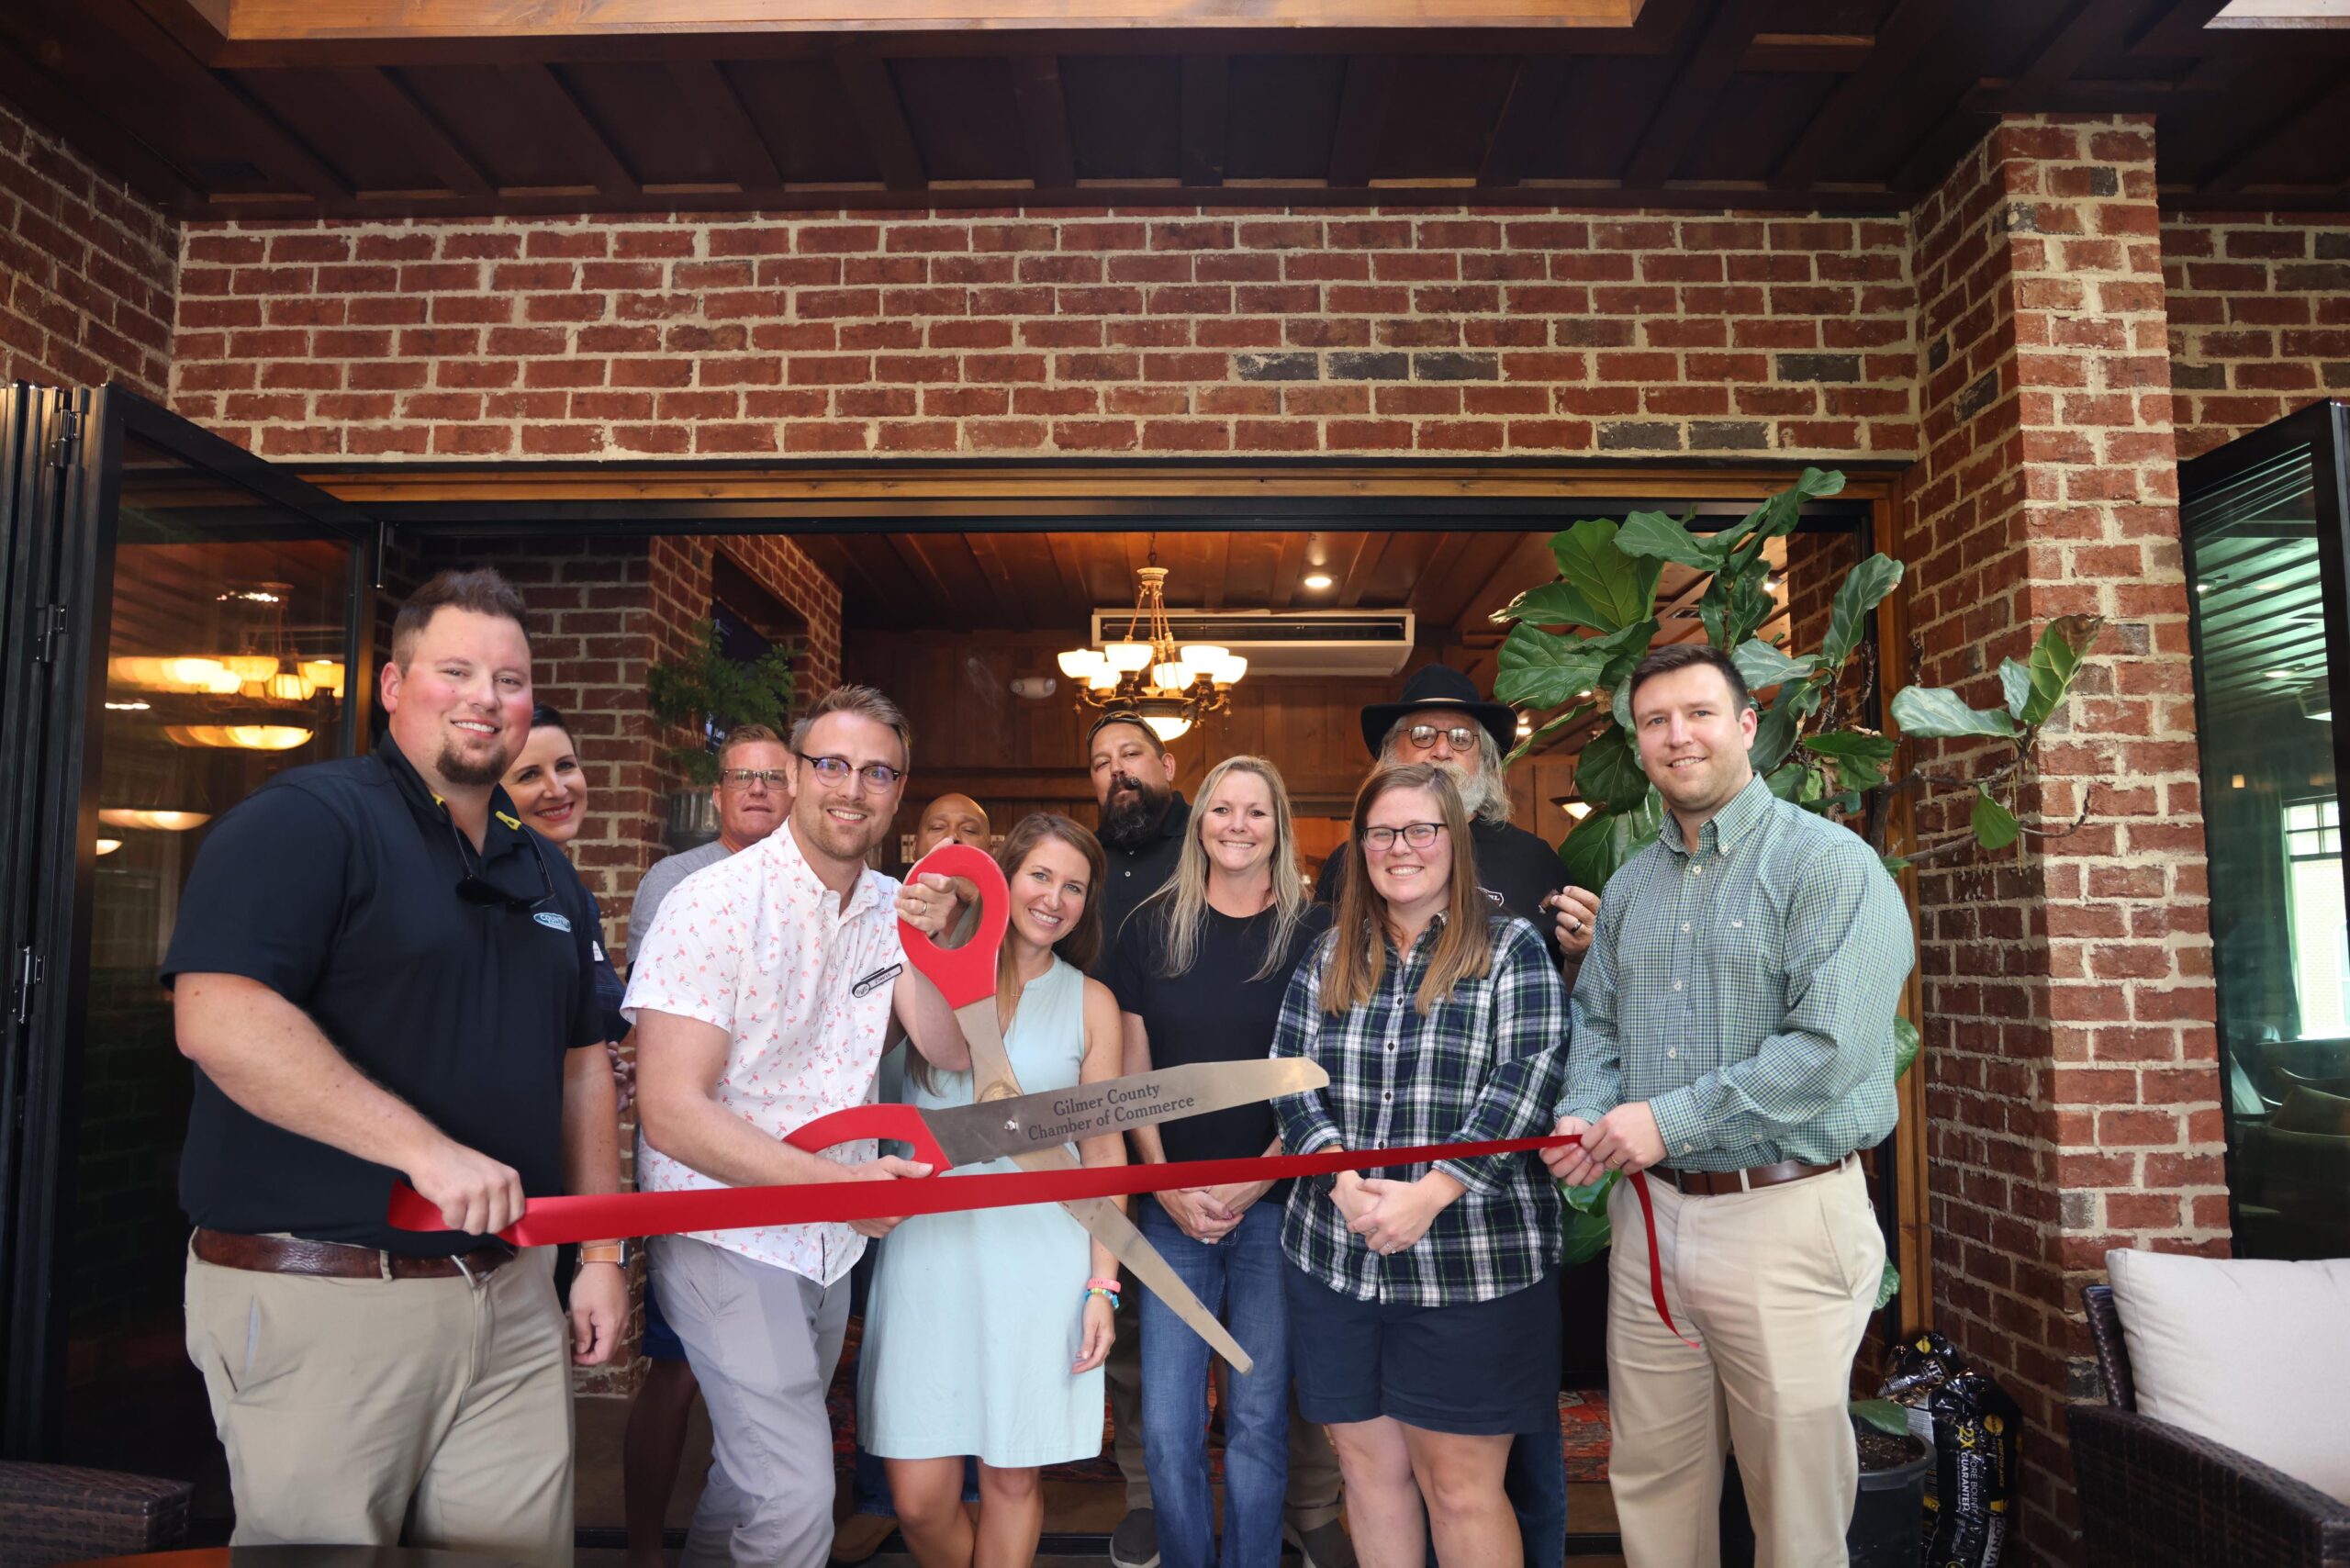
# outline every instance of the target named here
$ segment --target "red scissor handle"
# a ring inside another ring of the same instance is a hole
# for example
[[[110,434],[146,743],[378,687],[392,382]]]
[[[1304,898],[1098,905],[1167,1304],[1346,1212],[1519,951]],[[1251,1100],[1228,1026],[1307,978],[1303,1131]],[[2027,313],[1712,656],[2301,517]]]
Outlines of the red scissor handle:
[[[975,883],[979,895],[980,917],[978,931],[968,943],[955,949],[944,949],[901,918],[898,927],[908,961],[937,988],[950,1007],[957,1009],[996,995],[998,957],[1008,921],[1008,887],[993,857],[974,846],[941,844],[909,870],[908,879],[925,873],[965,878]]]
[[[913,1159],[931,1164],[934,1173],[951,1166],[917,1107],[900,1103],[867,1103],[831,1113],[797,1127],[782,1140],[788,1145],[814,1154],[843,1142],[870,1137],[901,1140],[913,1147]]]

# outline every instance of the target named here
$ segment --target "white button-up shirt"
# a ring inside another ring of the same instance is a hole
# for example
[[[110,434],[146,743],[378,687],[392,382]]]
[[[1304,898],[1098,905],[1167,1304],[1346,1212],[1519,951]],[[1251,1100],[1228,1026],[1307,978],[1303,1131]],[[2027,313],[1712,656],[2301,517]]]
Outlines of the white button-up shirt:
[[[715,1093],[720,1105],[778,1139],[816,1117],[870,1100],[890,1014],[895,976],[905,960],[893,909],[898,882],[867,868],[844,902],[812,873],[789,823],[759,844],[690,875],[663,900],[653,928],[639,939],[622,1012],[633,1022],[645,1008],[708,1023],[727,1032],[731,1046]],[[827,1223],[690,1233],[700,1239],[827,1284],[845,1275],[861,1254],[865,1241],[845,1224]],[[636,1183],[643,1192],[709,1189],[728,1185],[679,1162],[639,1138]],[[847,1165],[874,1159],[876,1144],[868,1139],[836,1146],[823,1156]]]

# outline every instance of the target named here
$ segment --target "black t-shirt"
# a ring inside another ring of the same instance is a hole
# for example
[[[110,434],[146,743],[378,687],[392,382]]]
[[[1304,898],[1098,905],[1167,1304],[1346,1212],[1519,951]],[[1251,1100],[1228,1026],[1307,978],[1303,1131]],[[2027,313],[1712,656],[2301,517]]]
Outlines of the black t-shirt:
[[[1192,809],[1180,792],[1175,792],[1156,835],[1138,849],[1129,850],[1103,844],[1106,865],[1105,884],[1100,899],[1103,940],[1100,954],[1091,970],[1092,978],[1107,981],[1121,932],[1129,915],[1172,877],[1188,827]]]
[[[1472,835],[1479,881],[1489,901],[1502,911],[1527,920],[1541,937],[1554,967],[1560,960],[1554,914],[1541,907],[1541,900],[1571,884],[1555,850],[1534,834],[1507,823],[1496,823],[1479,819],[1472,822]],[[1348,847],[1343,845],[1324,862],[1316,880],[1316,900],[1335,906],[1346,873]]]
[[[1170,979],[1163,974],[1168,902],[1161,899],[1127,922],[1113,950],[1106,979],[1123,1011],[1141,1017],[1147,1029],[1154,1069],[1203,1062],[1260,1059],[1269,1055],[1281,1006],[1296,969],[1329,925],[1331,911],[1324,905],[1310,905],[1293,930],[1284,960],[1266,978],[1255,980],[1277,922],[1270,909],[1242,920],[1207,909],[1197,956],[1187,974]],[[1276,1118],[1267,1102],[1156,1124],[1170,1161],[1261,1156],[1276,1135]]]
[[[197,856],[162,970],[165,983],[185,973],[223,973],[256,980],[300,1007],[353,1065],[457,1141],[516,1168],[529,1196],[562,1192],[561,1128],[566,1048],[601,1044],[604,1029],[596,991],[594,902],[567,860],[520,823],[502,790],[495,792],[483,850],[477,855],[388,737],[372,756],[304,767],[275,777],[217,822]],[[199,1070],[181,1169],[181,1204],[195,1225],[245,1234],[279,1232],[423,1256],[446,1255],[476,1244],[458,1233],[395,1231],[385,1218],[396,1172],[269,1124],[237,1105]],[[485,902],[469,901],[457,890],[471,873]]]
[[[632,1027],[621,1010],[626,990],[604,946],[600,904],[590,892],[588,896],[590,913],[591,958],[595,971],[596,1000],[603,1039],[615,1042],[626,1039]]]

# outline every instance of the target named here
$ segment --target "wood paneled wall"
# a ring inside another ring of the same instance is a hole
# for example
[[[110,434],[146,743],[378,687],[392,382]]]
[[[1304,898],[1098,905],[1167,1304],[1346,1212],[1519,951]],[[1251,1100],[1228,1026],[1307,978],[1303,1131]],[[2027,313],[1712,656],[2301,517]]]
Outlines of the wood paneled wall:
[[[896,635],[849,631],[844,642],[844,678],[878,686],[905,708],[914,731],[913,770],[897,829],[912,834],[923,805],[942,793],[959,790],[985,805],[999,833],[1033,810],[1060,811],[1091,826],[1096,811],[1083,748],[1094,711],[1080,709],[1053,656],[1069,639],[1049,633]],[[1235,690],[1231,712],[1216,715],[1174,743],[1179,785],[1189,796],[1213,763],[1240,752],[1267,756],[1280,767],[1292,795],[1302,847],[1314,862],[1343,836],[1343,823],[1370,761],[1360,734],[1360,709],[1393,698],[1412,668],[1436,660],[1439,650],[1424,647],[1396,678],[1359,679],[1248,677]],[[1524,762],[1511,773],[1515,819],[1554,842],[1563,836],[1570,821],[1550,800],[1572,787],[1572,757],[1543,757]],[[1044,676],[1059,681],[1053,696],[1030,701],[1013,695],[1012,679]]]

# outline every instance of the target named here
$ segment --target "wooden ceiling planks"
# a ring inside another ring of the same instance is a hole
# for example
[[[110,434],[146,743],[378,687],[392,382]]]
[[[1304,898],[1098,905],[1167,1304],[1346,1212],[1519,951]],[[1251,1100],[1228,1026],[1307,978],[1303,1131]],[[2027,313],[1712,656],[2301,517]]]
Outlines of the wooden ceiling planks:
[[[778,0],[708,0],[709,17],[647,0],[610,0],[576,27],[577,6],[519,10],[501,0],[415,0],[382,27],[383,6],[349,0],[18,0],[0,10],[0,91],[175,214],[407,216],[924,205],[1156,202],[1251,203],[1483,198],[1897,211],[1933,183],[1997,111],[2038,107],[2157,114],[2165,196],[2180,206],[2224,204],[2250,192],[2295,207],[2350,207],[2350,32],[2208,28],[2218,0],[1646,0],[1632,26],[1491,27],[1438,24],[1494,12],[1472,0],[1423,8],[1421,28],[1259,27],[1274,0],[1237,7],[1215,26],[1078,27],[1060,0],[979,29],[778,31]],[[953,6],[909,0],[910,28]],[[1573,0],[1590,22],[1620,0]]]

